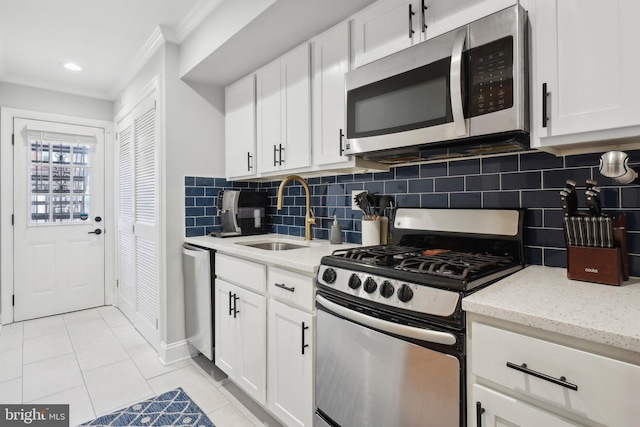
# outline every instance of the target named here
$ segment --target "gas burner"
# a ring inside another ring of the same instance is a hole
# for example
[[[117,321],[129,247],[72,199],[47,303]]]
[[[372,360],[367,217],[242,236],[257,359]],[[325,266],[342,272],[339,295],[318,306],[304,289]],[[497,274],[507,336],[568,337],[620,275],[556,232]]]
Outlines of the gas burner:
[[[512,264],[514,258],[507,256],[501,256],[486,254],[481,254],[454,252],[448,252],[432,256],[419,256],[403,260],[395,269],[420,274],[439,275],[463,280],[472,274],[476,275],[501,269]]]

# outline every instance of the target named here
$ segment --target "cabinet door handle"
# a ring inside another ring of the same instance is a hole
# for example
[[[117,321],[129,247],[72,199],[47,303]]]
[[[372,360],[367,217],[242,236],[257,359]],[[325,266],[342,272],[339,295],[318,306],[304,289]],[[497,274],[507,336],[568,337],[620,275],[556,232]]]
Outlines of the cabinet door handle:
[[[278,151],[277,147],[278,146],[274,144],[273,159],[273,165],[274,167],[277,166],[276,152]]]
[[[229,291],[229,316],[231,316],[233,311],[232,304],[232,293],[233,292]]]
[[[482,406],[480,401],[476,401],[476,427],[482,427],[482,415],[485,411],[485,410]]]
[[[252,163],[251,160],[253,156],[251,156],[250,152],[247,152],[247,161],[248,171],[251,171],[252,167]]]
[[[426,19],[426,11],[428,8],[425,4],[425,0],[421,0],[421,30],[424,34],[425,33],[427,28]]]
[[[413,15],[415,15],[415,14],[412,10],[412,6],[413,5],[409,4],[409,11],[408,28],[409,30],[408,35],[410,39],[412,38],[415,31],[413,29]]]
[[[542,127],[545,128],[547,127],[548,119],[548,113],[547,106],[548,98],[547,83],[543,83],[542,86]]]
[[[237,302],[240,298],[236,295],[238,294],[234,294],[233,299],[234,297],[233,311],[233,315],[235,319],[236,317],[239,312],[239,310],[237,310]]]
[[[305,322],[302,322],[301,333],[301,340],[302,344],[301,349],[301,354],[304,355],[305,353],[305,348],[309,347],[309,345],[307,344],[305,344],[305,331],[310,328],[307,326],[305,326]]]
[[[295,292],[295,287],[288,287],[283,283],[275,283],[275,286],[282,289],[286,290],[290,292]]]
[[[560,378],[556,378],[533,370],[527,367],[527,363],[523,363],[520,365],[515,364],[511,362],[507,362],[506,365],[508,367],[527,374],[550,382],[572,390],[577,391],[579,386],[573,384],[566,381],[566,377],[562,376]]]
[[[344,152],[343,145],[342,143],[344,135],[343,130],[341,127],[339,130],[339,152],[340,156],[342,156]]]
[[[279,165],[283,165],[281,164],[284,163],[282,152],[286,148],[282,147],[282,144],[279,144]]]

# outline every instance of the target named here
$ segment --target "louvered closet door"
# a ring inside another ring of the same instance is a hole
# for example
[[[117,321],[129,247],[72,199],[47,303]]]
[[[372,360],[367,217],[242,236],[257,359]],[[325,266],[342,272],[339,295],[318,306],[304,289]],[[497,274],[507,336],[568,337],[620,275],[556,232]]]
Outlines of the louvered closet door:
[[[118,179],[119,222],[118,243],[119,275],[119,303],[122,310],[137,328],[156,349],[159,342],[158,323],[159,270],[158,255],[159,230],[158,223],[158,185],[157,160],[158,142],[158,124],[154,93],[134,109],[128,117],[119,123],[118,130],[119,155],[118,162]]]

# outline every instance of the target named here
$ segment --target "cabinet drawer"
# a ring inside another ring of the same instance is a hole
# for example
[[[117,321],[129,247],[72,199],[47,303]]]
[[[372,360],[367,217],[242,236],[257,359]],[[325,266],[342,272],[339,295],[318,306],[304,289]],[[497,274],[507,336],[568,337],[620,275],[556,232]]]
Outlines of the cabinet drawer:
[[[216,277],[224,279],[230,282],[258,292],[264,293],[266,289],[266,266],[220,253],[215,253],[215,271]]]
[[[313,310],[314,306],[314,278],[279,268],[270,266],[269,270],[268,287],[268,291],[271,296],[298,306],[309,311]]]
[[[475,427],[490,427],[509,426],[518,427],[533,426],[556,427],[578,427],[578,425],[569,421],[512,397],[503,394],[474,383],[472,390],[473,394],[472,404],[475,408],[475,412],[471,418],[476,422]],[[481,411],[479,415],[477,411]]]
[[[640,407],[631,396],[637,396],[640,392],[640,367],[623,362],[541,340],[476,323],[472,324],[472,369],[474,374],[521,393],[526,394],[583,417],[612,427],[633,425],[640,417]],[[537,373],[542,374],[546,378],[540,378]],[[574,385],[576,389],[571,389],[569,385]],[[525,372],[516,368],[524,368]]]

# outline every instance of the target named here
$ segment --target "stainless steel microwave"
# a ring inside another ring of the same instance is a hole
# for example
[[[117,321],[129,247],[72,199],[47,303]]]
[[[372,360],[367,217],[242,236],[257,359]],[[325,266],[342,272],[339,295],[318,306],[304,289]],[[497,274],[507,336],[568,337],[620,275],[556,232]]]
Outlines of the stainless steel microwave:
[[[388,163],[401,163],[417,156],[417,160],[427,160],[431,149],[449,149],[449,156],[479,154],[528,148],[529,133],[526,11],[516,5],[473,22],[469,24],[353,70],[346,75],[346,134],[345,153],[380,160],[389,159]]]

